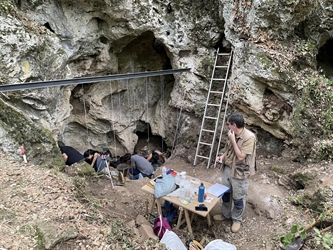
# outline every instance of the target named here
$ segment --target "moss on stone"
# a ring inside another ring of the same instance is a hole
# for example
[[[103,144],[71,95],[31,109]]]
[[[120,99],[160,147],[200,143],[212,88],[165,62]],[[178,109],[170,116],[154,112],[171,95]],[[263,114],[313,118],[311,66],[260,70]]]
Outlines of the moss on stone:
[[[272,171],[280,174],[285,174],[286,172],[286,170],[280,167],[276,166],[272,166],[271,169]]]
[[[294,181],[296,189],[302,189],[306,188],[309,184],[316,176],[309,173],[304,172],[300,172],[295,174],[291,177]]]
[[[17,110],[0,100],[0,125],[7,133],[9,140],[16,144],[18,148],[23,144],[29,161],[40,165],[46,167],[51,168],[56,167],[60,168],[64,166],[64,163],[59,149],[56,143],[51,134],[51,132],[43,128],[37,126],[32,122],[25,117],[23,113]]]
[[[63,230],[60,226],[58,222],[54,221],[41,221],[43,222],[39,222],[36,226],[36,237],[38,242],[37,247],[40,249],[53,249],[58,243],[67,241],[67,240],[76,238],[78,234],[77,230],[73,227],[65,227]]]
[[[83,163],[74,164],[70,166],[66,167],[66,173],[67,173],[71,176],[79,176],[87,178],[89,178],[93,176],[95,176],[95,172],[94,168],[93,168],[88,164],[85,162],[81,162]]]
[[[266,53],[258,53],[257,56],[258,61],[262,64],[264,69],[267,70],[273,67],[274,66],[275,66],[273,61],[268,58],[265,54]]]

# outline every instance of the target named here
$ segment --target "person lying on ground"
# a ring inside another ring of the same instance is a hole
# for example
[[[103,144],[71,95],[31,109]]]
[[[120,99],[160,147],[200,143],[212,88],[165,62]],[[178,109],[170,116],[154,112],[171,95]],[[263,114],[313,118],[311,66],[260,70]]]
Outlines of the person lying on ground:
[[[132,167],[129,169],[130,177],[131,180],[135,180],[139,179],[140,175],[140,174],[144,177],[149,177],[150,179],[154,172],[154,169],[150,162],[145,158],[141,156],[137,155],[132,155],[128,153],[126,154],[125,154],[123,158],[126,163]]]
[[[166,159],[166,158],[163,153],[155,149],[155,150],[152,151],[147,158],[147,159],[151,164],[154,168],[155,171],[157,167],[159,167],[165,163]],[[159,159],[162,158],[162,160]]]
[[[64,160],[65,164],[69,166],[75,163],[83,162],[85,160],[83,155],[75,149],[73,147],[69,146],[59,146],[61,152]]]
[[[87,163],[91,165],[95,170],[97,172],[99,172],[103,170],[106,166],[105,162],[107,163],[108,167],[110,166],[110,162],[111,160],[110,156],[106,153],[107,154],[102,154],[97,151],[91,150],[93,149],[89,149],[85,152],[84,153],[84,157]]]

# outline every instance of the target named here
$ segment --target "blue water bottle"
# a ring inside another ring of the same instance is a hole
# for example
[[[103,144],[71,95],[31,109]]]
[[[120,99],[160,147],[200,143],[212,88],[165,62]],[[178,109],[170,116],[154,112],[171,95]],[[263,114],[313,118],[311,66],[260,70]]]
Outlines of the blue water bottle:
[[[204,202],[204,198],[205,188],[202,182],[200,186],[199,185],[198,198],[198,202]]]

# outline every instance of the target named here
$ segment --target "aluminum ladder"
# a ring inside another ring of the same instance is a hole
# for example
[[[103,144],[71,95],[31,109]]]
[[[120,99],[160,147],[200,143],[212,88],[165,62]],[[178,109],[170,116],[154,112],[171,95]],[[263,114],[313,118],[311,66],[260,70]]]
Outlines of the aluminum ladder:
[[[229,53],[220,53],[218,48],[217,50],[209,88],[203,117],[198,141],[193,165],[196,166],[198,158],[202,158],[207,160],[207,169],[209,168],[214,148],[216,136],[218,132],[219,125],[220,115],[226,94],[227,87],[229,74],[231,66],[233,52]],[[225,117],[228,104],[231,86],[227,89],[229,89],[224,112]],[[223,120],[222,125],[221,134],[222,134],[224,124]],[[206,153],[209,151],[209,154]]]

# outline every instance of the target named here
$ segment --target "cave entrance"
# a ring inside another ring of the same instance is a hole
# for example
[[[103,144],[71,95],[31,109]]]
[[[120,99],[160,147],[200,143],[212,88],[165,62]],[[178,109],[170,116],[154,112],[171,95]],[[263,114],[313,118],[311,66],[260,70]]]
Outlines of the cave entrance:
[[[322,69],[326,76],[328,78],[332,80],[333,80],[333,56],[332,58],[333,52],[333,39],[328,39],[325,44],[321,47],[320,48],[317,55],[317,62],[318,68]]]
[[[135,144],[134,153],[135,153],[139,154],[145,157],[148,156],[149,152],[150,152],[155,149],[160,151],[163,152],[167,151],[167,146],[165,142],[162,137],[158,135],[154,135],[151,133],[151,129],[149,124],[147,125],[146,123],[140,122],[141,123],[137,125],[136,135],[138,136],[138,140],[136,146]]]
[[[231,43],[229,42],[225,39],[225,36],[226,35],[222,34],[217,42],[214,47],[217,50],[219,47],[219,52],[222,53],[230,53],[232,49],[231,47]]]

